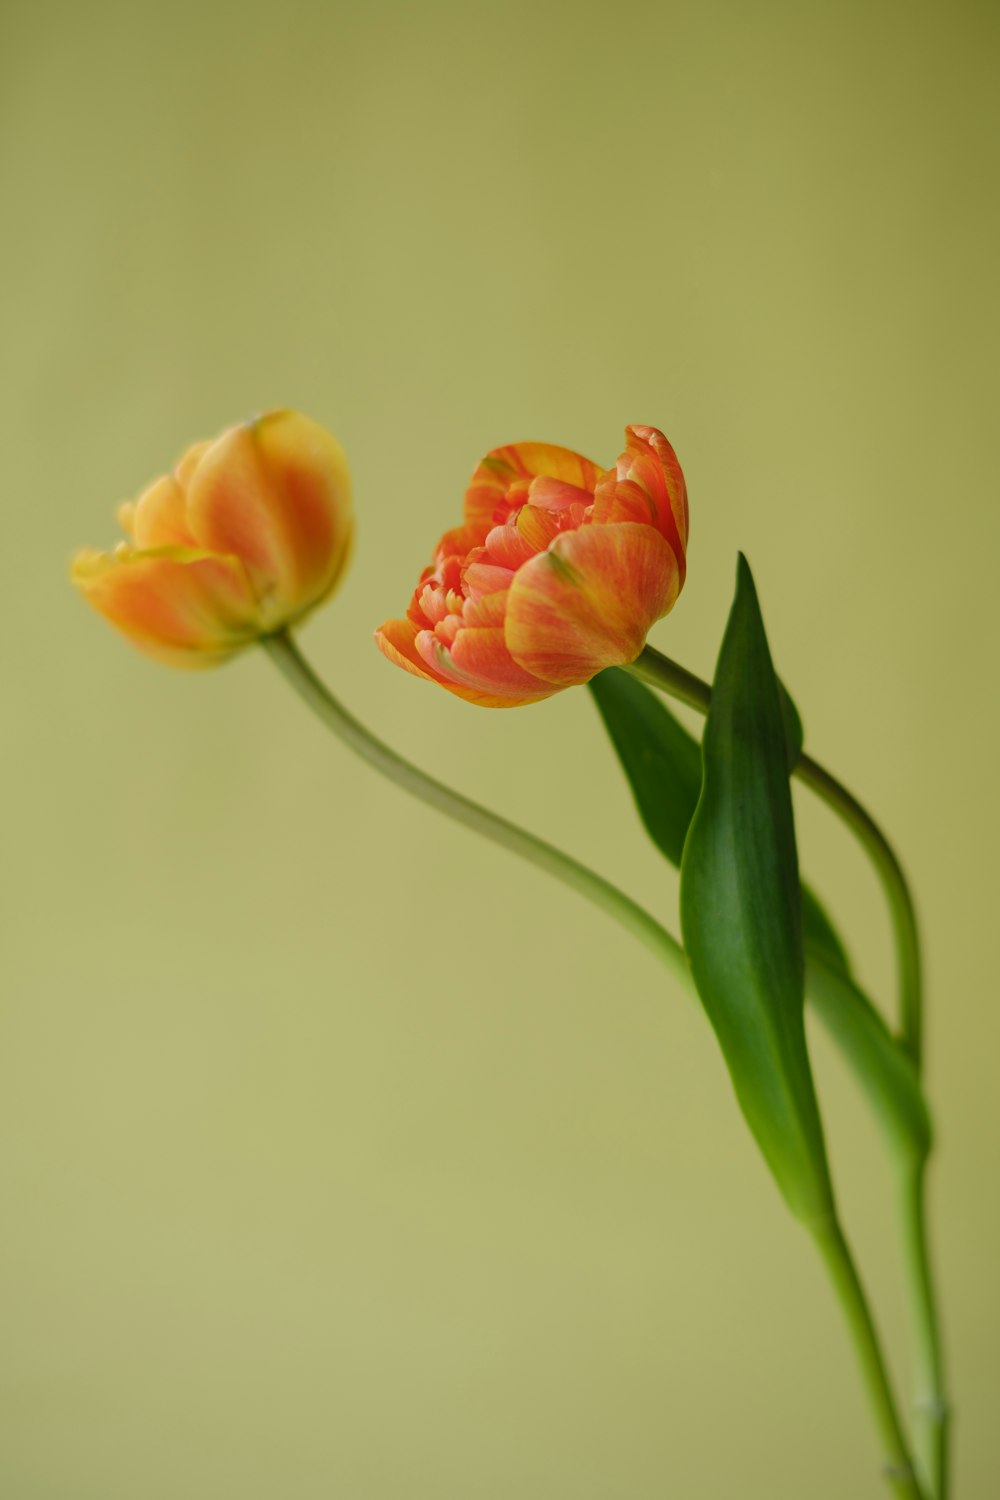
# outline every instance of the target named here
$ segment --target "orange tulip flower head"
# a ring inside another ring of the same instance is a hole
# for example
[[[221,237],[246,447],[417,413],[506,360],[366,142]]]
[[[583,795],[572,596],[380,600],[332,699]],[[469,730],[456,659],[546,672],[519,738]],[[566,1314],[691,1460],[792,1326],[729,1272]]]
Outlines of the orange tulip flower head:
[[[613,469],[605,471],[574,451],[541,443],[518,443],[491,451],[476,469],[465,496],[465,524],[444,534],[412,597],[406,618],[387,621],[375,635],[384,655],[413,674],[430,679],[470,702],[491,707],[514,706],[543,699],[569,686],[584,683],[606,667],[631,663],[640,653],[651,625],[674,606],[685,578],[689,506],[683,474],[672,447],[661,432],[647,425],[626,428],[626,447]]]

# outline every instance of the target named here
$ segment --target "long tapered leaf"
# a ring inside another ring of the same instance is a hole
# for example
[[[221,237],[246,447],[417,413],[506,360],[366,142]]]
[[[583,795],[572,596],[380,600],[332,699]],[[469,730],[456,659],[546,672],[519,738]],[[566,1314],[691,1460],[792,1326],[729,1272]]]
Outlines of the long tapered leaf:
[[[916,1071],[874,1005],[857,984],[843,943],[823,905],[807,883],[801,881],[807,1000],[843,1055],[880,1122],[897,1148],[916,1158],[926,1157],[932,1139],[929,1114]],[[679,866],[685,838],[701,789],[701,752],[699,744],[656,693],[621,669],[611,668],[593,678],[589,686],[628,781],[638,812],[653,843],[674,866]]]
[[[686,836],[702,788],[701,746],[655,693],[620,668],[609,668],[591,680],[589,686],[630,785],[637,810],[652,841],[673,865],[679,868]],[[828,958],[838,968],[849,973],[849,961],[843,944],[817,896],[803,883],[803,930],[806,949]],[[783,723],[794,737],[789,746],[789,761],[797,760],[802,741],[801,721],[790,697],[782,689]]]
[[[742,1111],[793,1213],[814,1224],[832,1217],[832,1189],[804,1031],[804,969],[800,888],[788,768],[788,745],[780,695],[748,563],[739,557],[736,593],[719,656],[704,736],[702,793],[688,832],[681,867],[681,924],[695,982],[720,1043]]]

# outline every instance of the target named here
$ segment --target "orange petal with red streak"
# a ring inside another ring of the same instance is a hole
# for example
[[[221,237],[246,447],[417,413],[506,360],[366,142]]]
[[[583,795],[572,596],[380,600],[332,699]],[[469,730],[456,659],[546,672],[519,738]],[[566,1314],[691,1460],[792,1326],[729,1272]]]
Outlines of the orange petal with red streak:
[[[408,619],[393,619],[385,622],[375,633],[375,641],[382,653],[391,661],[414,675],[444,684],[442,678],[428,668],[416,648],[415,643],[420,628]]]
[[[675,452],[663,433],[654,427],[643,425],[633,425],[626,428],[627,448],[637,454],[636,473],[629,476],[638,478],[640,463],[645,472],[643,479],[657,500],[658,510],[665,522],[663,498],[667,501],[681,546],[681,551],[686,552],[689,532],[689,509],[685,478]],[[674,546],[668,528],[664,527],[664,533]],[[648,482],[645,476],[646,472],[653,477]]]
[[[491,563],[487,558],[478,558],[464,567],[462,579],[469,597],[476,598],[505,591],[511,584],[515,575],[512,569]]]
[[[527,504],[518,512],[516,522],[517,531],[534,554],[544,551],[555,537],[564,531],[575,529],[581,525],[584,519],[584,508],[575,503],[564,509],[550,509]]]
[[[676,554],[658,530],[650,525],[625,522],[607,525],[590,524],[558,536],[549,548],[520,569],[508,594],[505,641],[515,661],[542,680],[562,687],[585,682],[605,667],[632,662],[640,653],[651,624],[670,610],[678,595],[681,581]]]
[[[475,599],[470,598],[465,601],[462,613],[462,624],[474,626],[502,626],[505,620],[506,610],[507,588],[494,594],[481,595]]]
[[[253,423],[253,431],[295,558],[295,589],[306,608],[326,596],[338,581],[349,559],[354,533],[350,472],[342,446],[324,427],[299,413],[286,411],[271,413]]]
[[[375,634],[376,644],[387,658],[415,675],[435,682],[463,700],[485,707],[502,707],[513,706],[528,699],[512,698],[488,691],[484,692],[460,680],[444,675],[443,671],[431,667],[421,655],[416,645],[417,630],[409,620],[389,620]],[[440,647],[441,659],[446,660],[447,653]]]
[[[484,539],[478,526],[464,525],[445,532],[434,551],[435,565],[441,568],[447,559],[456,557],[464,559],[468,553],[483,544]]]
[[[259,634],[256,600],[240,560],[178,548],[139,552],[124,547],[112,554],[84,550],[74,559],[70,578],[89,602],[137,646],[160,659],[179,666],[200,667],[216,664],[256,639]]]
[[[532,557],[538,549],[520,533],[518,522],[525,511],[523,507],[520,512],[505,523],[492,528],[486,538],[485,549],[491,560],[500,566],[515,570]]]
[[[552,511],[560,511],[574,505],[589,506],[593,498],[592,491],[547,475],[540,475],[530,482],[528,490],[528,503],[535,507]]]
[[[534,442],[521,442],[494,449],[478,465],[467,488],[465,500],[465,519],[480,531],[477,541],[482,542],[496,520],[495,512],[505,499],[509,487],[518,480],[533,480],[541,476],[573,486],[592,495],[603,470],[575,451],[553,445]]]
[[[618,460],[615,468],[602,478],[596,489],[593,514],[594,521],[600,524],[633,521],[655,526],[673,548],[683,578],[685,570],[688,529],[688,505],[685,481],[676,454],[663,434],[653,427],[631,426],[626,429],[627,447]]]
[[[514,660],[505,642],[504,627],[481,627],[465,625],[459,632],[448,654],[450,666],[461,682],[483,692],[493,692],[507,700],[515,698],[519,704],[535,701],[552,695],[557,689],[526,670]]]
[[[347,559],[353,530],[349,476],[345,457],[337,441],[318,424],[295,412],[273,412],[246,426],[231,428],[208,447],[195,462],[188,484],[188,519],[193,533],[203,547],[243,559],[270,615],[283,622],[319,602],[335,584]]]

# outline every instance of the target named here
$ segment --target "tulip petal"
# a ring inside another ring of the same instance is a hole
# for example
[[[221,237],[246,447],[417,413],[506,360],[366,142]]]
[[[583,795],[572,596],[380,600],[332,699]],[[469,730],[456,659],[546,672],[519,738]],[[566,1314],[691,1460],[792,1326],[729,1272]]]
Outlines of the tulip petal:
[[[164,546],[197,547],[197,542],[190,530],[185,513],[186,502],[185,493],[191,475],[202,455],[212,446],[210,438],[191,445],[176,464],[173,475],[161,476],[136,500],[123,503],[118,509],[118,520],[126,534],[143,550]],[[137,511],[141,505],[145,514],[137,531]]]
[[[521,508],[516,517],[516,528],[533,554],[544,551],[558,534],[564,531],[577,529],[584,522],[585,508],[575,503],[564,509],[549,509],[527,504]]]
[[[196,668],[217,664],[257,638],[260,634],[255,596],[243,565],[238,559],[180,548],[137,551],[124,547],[113,553],[82,552],[74,559],[70,578],[89,602],[142,650],[172,664]]]
[[[673,548],[683,581],[685,571],[688,530],[688,504],[684,477],[672,446],[659,430],[646,426],[630,426],[626,428],[627,447],[617,461],[616,468],[604,475],[596,487],[593,515],[594,521],[602,525],[630,521],[654,525]]]
[[[477,526],[463,525],[445,532],[434,551],[435,565],[440,570],[448,560],[454,558],[464,559],[468,553],[484,543],[481,531]]]
[[[195,469],[203,456],[211,447],[214,439],[205,439],[192,444],[184,453],[174,468],[174,476],[182,489],[186,490]]]
[[[667,522],[666,511],[668,506],[680,542],[681,562],[687,547],[689,532],[689,509],[685,478],[674,449],[662,432],[651,426],[633,425],[626,428],[626,438],[629,447],[642,454],[643,482],[656,499],[664,536],[674,545]]]
[[[435,681],[442,680],[427,667],[416,648],[415,641],[421,628],[410,619],[393,619],[385,622],[375,632],[375,641],[382,653],[391,661],[416,676]]]
[[[142,551],[165,547],[197,548],[197,544],[189,529],[186,516],[186,503],[183,489],[174,476],[166,475],[155,481],[139,498],[131,509],[129,530],[137,549]]]
[[[528,503],[534,507],[551,511],[561,511],[575,505],[585,508],[591,504],[593,497],[592,491],[543,474],[533,479],[528,486]]]
[[[446,656],[447,666],[440,669],[447,675],[454,673],[458,681],[484,692],[496,692],[506,700],[515,699],[520,704],[551,696],[558,689],[526,670],[515,661],[507,647],[503,627],[480,627],[466,625],[461,629]]]
[[[480,689],[464,680],[448,668],[448,651],[438,643],[428,652],[434,665],[423,657],[416,643],[418,634],[426,634],[433,643],[434,639],[432,632],[421,632],[408,620],[389,620],[375,634],[376,645],[388,659],[414,675],[436,682],[461,699],[483,707],[502,707],[517,706],[551,694],[555,690],[540,682],[535,685],[543,691],[520,695]]]
[[[623,522],[605,525],[589,524],[564,534],[518,572],[508,594],[505,641],[515,661],[542,680],[564,687],[585,682],[602,669],[634,661],[641,651],[651,624],[670,610],[680,592],[680,570],[673,549],[654,526]]]
[[[481,595],[477,598],[469,598],[464,602],[462,614],[463,624],[473,626],[502,626],[505,621],[507,588],[494,594]]]
[[[296,562],[295,590],[309,606],[325,597],[338,581],[348,561],[354,533],[350,475],[345,454],[338,441],[319,424],[299,414],[283,410],[259,419],[252,428],[271,485],[279,498],[282,519]]]
[[[207,550],[235,555],[245,563],[266,611],[286,623],[319,602],[335,584],[347,559],[353,530],[348,469],[340,444],[319,425],[298,413],[273,412],[246,426],[235,427],[224,433],[199,456],[188,481],[188,520],[195,538]]]
[[[473,599],[505,591],[510,585],[515,575],[512,569],[495,565],[477,556],[473,561],[469,562],[463,570],[462,581],[466,594]]]
[[[587,492],[582,498],[589,499],[604,471],[575,451],[554,445],[524,441],[492,450],[480,463],[472,476],[465,498],[465,520],[480,531],[477,541],[481,544],[494,525],[507,519],[496,511],[503,509],[509,488],[518,481],[530,481],[542,476]],[[519,498],[521,502],[529,497],[525,494]]]
[[[521,534],[518,523],[524,512],[524,508],[505,523],[492,528],[486,538],[485,549],[492,561],[502,567],[515,570],[533,557],[538,549]]]

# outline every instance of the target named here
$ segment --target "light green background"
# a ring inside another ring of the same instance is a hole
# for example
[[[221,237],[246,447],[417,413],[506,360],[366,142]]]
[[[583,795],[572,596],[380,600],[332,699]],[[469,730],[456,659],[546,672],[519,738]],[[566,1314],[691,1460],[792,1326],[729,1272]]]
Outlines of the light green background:
[[[73,549],[114,540],[114,509],[197,438],[271,404],[298,406],[334,428],[351,454],[361,524],[355,563],[339,596],[305,633],[306,650],[358,714],[422,765],[572,850],[673,920],[677,884],[645,846],[585,691],[512,714],[474,710],[390,668],[371,645],[371,628],[401,610],[479,455],[501,442],[540,436],[612,462],[627,420],[660,424],[678,447],[692,494],[691,572],[679,606],[652,639],[698,671],[711,671],[740,546],[753,561],[777,660],[804,713],[810,746],[871,803],[902,849],[926,922],[931,1092],[941,1127],[932,1193],[955,1393],[958,1500],[995,1493],[998,1375],[997,614],[997,9],[989,3],[352,4],[64,4],[4,6],[2,46],[3,712],[0,1493],[8,1500],[838,1500],[881,1496],[876,1446],[832,1296],[747,1139],[706,1023],[641,949],[563,890],[390,790],[322,733],[262,657],[194,678],[146,662],[73,597],[64,574]],[[845,1205],[901,1376],[906,1344],[888,1175],[865,1109],[820,1038],[816,1061]],[[803,857],[874,985],[887,989],[889,948],[882,901],[864,862],[826,814],[800,802]]]

